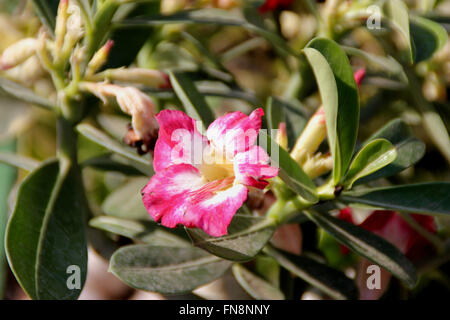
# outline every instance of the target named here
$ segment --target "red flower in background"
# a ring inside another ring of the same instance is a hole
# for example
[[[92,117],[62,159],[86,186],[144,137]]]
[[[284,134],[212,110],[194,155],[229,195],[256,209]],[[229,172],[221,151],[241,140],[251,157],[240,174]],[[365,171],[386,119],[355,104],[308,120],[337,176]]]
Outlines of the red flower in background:
[[[293,0],[266,0],[266,2],[259,8],[259,12],[262,13],[268,12],[269,11],[273,11],[277,9],[283,9],[287,8],[292,4]]]
[[[399,214],[394,211],[382,210],[375,210],[358,226],[372,232],[389,241],[411,260],[416,260],[426,254],[428,250],[433,250],[433,246],[404,220]],[[435,233],[438,231],[435,223],[433,217],[419,214],[412,214],[411,217],[423,227],[430,232]],[[357,225],[354,218],[354,214],[351,208],[347,207],[339,211],[338,218]],[[348,248],[342,247],[342,253],[348,253]]]

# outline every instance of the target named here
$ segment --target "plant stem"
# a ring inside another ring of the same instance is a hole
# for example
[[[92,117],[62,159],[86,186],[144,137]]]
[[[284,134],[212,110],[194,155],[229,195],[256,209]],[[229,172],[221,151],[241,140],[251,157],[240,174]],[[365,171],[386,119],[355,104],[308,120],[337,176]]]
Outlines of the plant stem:
[[[63,157],[67,159],[73,164],[77,164],[77,134],[74,128],[74,124],[70,121],[63,117],[59,117],[57,121],[57,157]]]

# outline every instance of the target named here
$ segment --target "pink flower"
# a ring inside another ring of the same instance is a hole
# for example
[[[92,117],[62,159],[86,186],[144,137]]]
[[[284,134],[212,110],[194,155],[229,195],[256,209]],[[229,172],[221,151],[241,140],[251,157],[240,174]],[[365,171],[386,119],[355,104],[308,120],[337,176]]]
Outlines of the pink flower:
[[[269,166],[269,157],[263,149],[255,144],[261,125],[262,109],[257,109],[248,116],[240,112],[232,112],[217,119],[208,128],[205,137],[197,130],[196,121],[180,111],[172,110],[163,110],[156,117],[160,127],[154,154],[154,164],[155,174],[142,190],[144,205],[155,221],[160,221],[166,227],[173,228],[180,224],[190,228],[196,227],[213,236],[221,236],[227,234],[227,228],[236,212],[246,200],[249,188],[264,189],[268,183],[265,179],[275,177],[278,173],[278,169]]]

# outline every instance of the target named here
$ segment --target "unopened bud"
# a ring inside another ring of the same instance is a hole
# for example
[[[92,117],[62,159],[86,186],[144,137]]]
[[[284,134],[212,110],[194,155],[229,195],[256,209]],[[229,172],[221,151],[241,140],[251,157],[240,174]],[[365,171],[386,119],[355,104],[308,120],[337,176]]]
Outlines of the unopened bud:
[[[68,10],[69,5],[68,0],[61,0],[59,3],[55,29],[55,44],[53,54],[54,52],[54,57],[58,55],[63,46],[65,34],[66,34],[68,17],[69,17]]]
[[[316,113],[310,119],[302,133],[298,139],[290,155],[301,165],[306,161],[307,157],[315,153],[322,142],[325,138],[327,133],[326,128],[325,112],[323,107],[320,107]]]
[[[282,122],[279,125],[277,133],[276,140],[277,144],[284,149],[287,150],[288,146],[288,139],[286,129],[286,123]]]
[[[320,154],[320,153],[308,158],[302,167],[305,173],[312,179],[313,179],[323,174],[332,170],[333,166],[333,160],[332,156],[328,153],[329,154]]]
[[[140,84],[152,88],[171,88],[170,80],[169,76],[165,73],[161,71],[157,70],[146,69],[140,68],[121,68],[119,69],[113,69],[105,71],[105,77],[109,80],[117,81],[122,82]]]
[[[156,139],[159,126],[155,117],[155,107],[153,102],[149,97],[139,90],[133,87],[123,87],[111,84],[97,83],[83,83],[79,86],[84,90],[89,91],[101,99],[106,102],[108,97],[115,97],[118,104],[122,111],[132,117],[132,125],[124,139],[126,143],[137,148],[140,153],[148,152],[154,145]]]
[[[38,41],[33,38],[27,38],[19,41],[7,48],[3,53],[0,58],[0,69],[6,70],[14,67],[22,63],[35,54],[38,46]]]
[[[84,31],[80,8],[76,5],[72,4],[69,1],[69,6],[67,10],[69,16],[67,20],[67,24],[66,28],[67,28],[66,34],[64,39],[64,43],[62,51],[63,53],[70,52],[76,44],[84,35]]]
[[[107,61],[110,51],[114,44],[114,41],[110,40],[108,40],[105,45],[102,46],[94,55],[87,67],[86,74],[86,76],[89,76],[95,74]]]
[[[354,78],[358,88],[359,88],[366,74],[366,72],[365,68],[364,68],[357,70],[354,74]]]

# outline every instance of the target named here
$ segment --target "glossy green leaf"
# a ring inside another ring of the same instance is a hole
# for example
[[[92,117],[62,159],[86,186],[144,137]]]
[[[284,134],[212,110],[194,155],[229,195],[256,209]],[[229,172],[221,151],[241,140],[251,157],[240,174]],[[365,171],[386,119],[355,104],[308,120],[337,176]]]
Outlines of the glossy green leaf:
[[[3,299],[5,291],[6,291],[7,277],[9,271],[7,267],[5,251],[4,238],[9,209],[8,202],[8,197],[13,186],[15,182],[17,173],[15,168],[0,164],[0,178],[1,176],[0,185],[0,299]],[[16,142],[17,141],[13,140],[6,143],[3,143],[0,147],[0,151],[6,151],[13,152],[16,148]],[[1,155],[0,160],[1,162]]]
[[[284,294],[280,290],[248,270],[240,264],[233,264],[232,271],[235,278],[242,287],[249,295],[258,300],[284,300]]]
[[[114,253],[110,262],[110,271],[123,281],[132,287],[143,290],[162,293],[163,294],[179,294],[189,292],[200,286],[208,283],[222,276],[226,270],[230,267],[231,262],[213,256],[198,248],[188,247],[154,246],[150,245],[134,245],[123,247]]]
[[[15,167],[23,169],[27,171],[31,171],[35,169],[40,165],[39,161],[12,153],[1,152],[0,155],[0,162]]]
[[[394,246],[382,238],[372,233],[352,224],[340,219],[333,217],[326,213],[311,211],[305,212],[310,219],[343,244],[360,255],[377,264],[386,269],[410,287],[414,286],[417,280],[416,271],[413,264]]]
[[[274,223],[263,218],[239,214],[236,214],[228,228],[228,234],[221,237],[212,237],[208,235],[203,231],[199,229],[186,229],[194,245],[199,247],[217,256],[234,261],[248,261],[255,257],[270,239],[275,229]]]
[[[279,168],[279,176],[292,190],[300,195],[306,200],[314,203],[318,201],[318,198],[316,192],[316,187],[314,183],[306,174],[297,163],[293,160],[288,152],[282,148],[272,139],[268,135],[261,131],[259,139],[261,145],[267,152],[271,158],[272,166],[275,166]]]
[[[407,46],[407,59],[408,63],[412,64],[414,60],[412,42],[410,36],[410,28],[408,8],[405,3],[401,0],[389,0],[384,3],[384,13],[386,17],[390,23],[395,29],[399,31],[403,38]]]
[[[149,181],[149,179],[144,177],[138,177],[130,179],[126,183],[112,192],[104,201],[102,205],[102,209],[105,214],[119,218],[133,219],[149,219],[151,218],[144,206],[142,200],[141,191]]]
[[[32,0],[33,5],[37,14],[44,25],[48,27],[49,31],[52,32],[55,28],[57,11],[59,3],[59,0]]]
[[[353,160],[347,173],[344,178],[343,185],[347,188],[351,188],[354,182],[361,178],[377,171],[391,163],[396,159],[397,152],[394,146],[386,139],[374,139],[368,143],[358,152]]]
[[[176,94],[182,103],[185,110],[188,115],[193,118],[202,121],[202,122],[206,129],[214,120],[214,115],[206,101],[203,95],[199,93],[195,85],[189,78],[186,74],[175,72],[171,72],[170,77],[172,86]]]
[[[92,227],[116,234],[152,245],[159,246],[171,246],[180,247],[184,246],[189,247],[190,243],[170,233],[163,230],[152,221],[132,220],[125,219],[107,216],[99,216],[90,220],[89,225]]]
[[[410,22],[411,40],[414,44],[415,50],[415,62],[417,63],[426,60],[430,58],[438,51],[444,47],[447,41],[447,32],[440,24],[425,18],[419,17],[411,17]]]
[[[76,299],[80,293],[86,277],[87,265],[87,254],[86,237],[84,229],[84,218],[86,214],[82,192],[81,177],[77,177],[76,169],[72,169],[69,163],[54,160],[45,163],[27,176],[20,186],[14,210],[8,224],[6,235],[6,245],[8,261],[14,274],[24,290],[33,299]],[[70,275],[66,272],[69,266],[77,266],[80,271],[80,289],[69,289],[67,282]]]
[[[111,137],[104,132],[88,124],[81,123],[76,128],[78,132],[88,139],[99,145],[120,155],[128,159],[131,165],[143,173],[147,175],[153,175],[153,170],[151,162],[149,156],[141,156],[137,155],[136,151]]]
[[[31,90],[13,81],[0,77],[0,88],[13,97],[19,100],[33,104],[51,110],[55,108],[52,102],[36,94]]]
[[[313,286],[319,289],[328,295],[333,298],[342,300],[347,299],[355,299],[357,296],[357,289],[353,281],[347,277],[341,272],[329,267],[310,258],[303,256],[294,255],[283,251],[272,248],[267,248],[265,251],[268,255],[274,258],[283,267],[296,275]]]
[[[415,213],[432,214],[450,214],[450,183],[446,182],[433,182],[429,183],[424,183],[404,185],[390,187],[374,188],[344,192],[341,198],[344,202],[360,203],[381,208],[404,211]]]
[[[331,40],[320,38],[316,38],[311,41],[304,50],[306,56],[313,70],[320,93],[325,111],[326,117],[328,140],[331,152],[334,160],[333,173],[333,180],[336,185],[339,182],[349,166],[355,145],[358,130],[359,114],[359,104],[358,91],[349,61],[345,53],[338,44]]]
[[[400,119],[395,119],[390,122],[368,139],[366,143],[372,140],[382,138],[389,140],[395,147],[397,151],[397,155],[396,159],[385,167],[367,176],[362,178],[356,182],[357,184],[366,183],[366,182],[384,177],[388,177],[398,173],[411,166],[422,158],[425,152],[425,144],[411,135],[412,133],[409,127]]]

